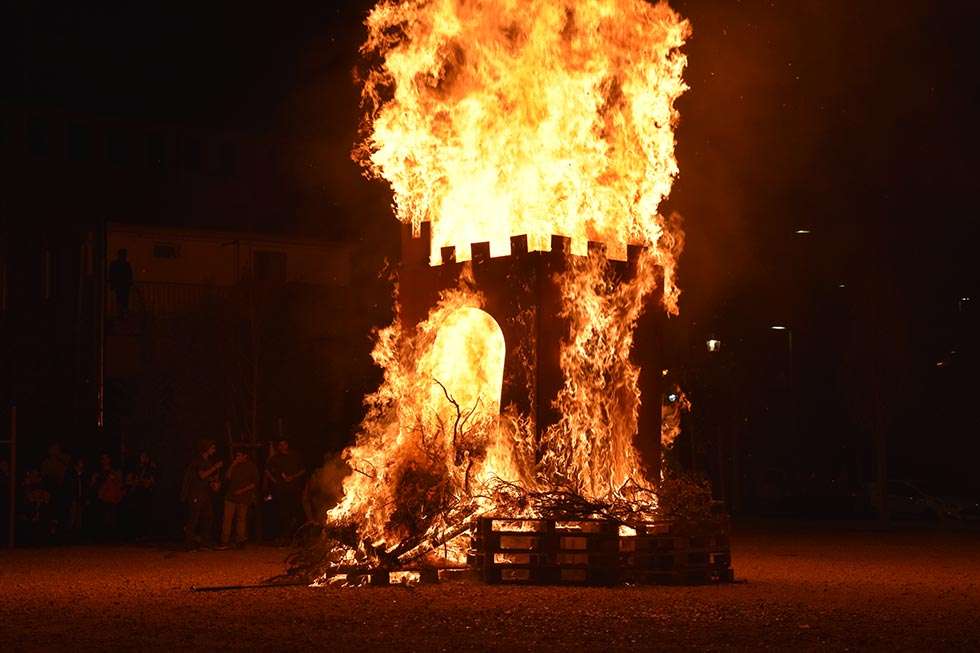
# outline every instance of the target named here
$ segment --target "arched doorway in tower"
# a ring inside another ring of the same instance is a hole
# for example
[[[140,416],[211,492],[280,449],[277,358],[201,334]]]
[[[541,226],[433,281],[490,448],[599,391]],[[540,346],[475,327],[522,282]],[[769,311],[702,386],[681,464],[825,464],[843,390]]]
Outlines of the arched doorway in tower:
[[[446,392],[458,404],[463,416],[469,415],[468,425],[499,415],[503,380],[506,346],[502,330],[493,317],[484,311],[474,307],[461,307],[450,314],[441,325],[429,354],[431,358],[428,367],[434,380],[429,405],[435,408],[435,413],[451,431],[457,416],[455,407],[446,399]]]

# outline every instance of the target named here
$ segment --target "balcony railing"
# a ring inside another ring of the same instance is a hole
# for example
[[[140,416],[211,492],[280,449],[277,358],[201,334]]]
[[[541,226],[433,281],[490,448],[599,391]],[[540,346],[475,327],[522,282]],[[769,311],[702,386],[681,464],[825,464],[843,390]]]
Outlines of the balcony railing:
[[[130,294],[129,303],[130,313],[134,315],[172,316],[192,311],[205,304],[208,300],[227,293],[228,288],[213,285],[172,283],[155,283],[139,282],[134,284]],[[106,306],[108,316],[119,316],[120,312],[115,291],[108,290]]]

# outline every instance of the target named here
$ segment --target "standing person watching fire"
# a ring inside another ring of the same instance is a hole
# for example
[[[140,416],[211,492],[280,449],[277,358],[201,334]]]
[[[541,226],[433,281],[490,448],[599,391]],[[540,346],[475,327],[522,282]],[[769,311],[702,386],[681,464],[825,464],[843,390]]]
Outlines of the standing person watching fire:
[[[276,443],[276,453],[268,459],[265,473],[272,495],[278,517],[279,527],[278,539],[282,543],[287,542],[301,524],[303,519],[302,496],[304,485],[301,478],[306,472],[298,455],[291,451],[288,440],[282,439]]]
[[[211,440],[201,440],[198,447],[199,453],[189,465],[185,473],[181,497],[187,504],[188,511],[185,532],[186,542],[189,548],[196,548],[200,546],[209,546],[212,539],[212,531],[213,513],[212,494],[220,485],[220,478],[218,472],[223,465],[223,460],[211,464],[210,459],[216,452],[216,444]]]
[[[257,468],[243,448],[236,452],[233,460],[226,474],[227,482],[224,504],[220,550],[230,549],[230,540],[233,520],[237,520],[236,529],[236,546],[243,547],[247,539],[247,520],[250,505],[254,502],[259,476]]]

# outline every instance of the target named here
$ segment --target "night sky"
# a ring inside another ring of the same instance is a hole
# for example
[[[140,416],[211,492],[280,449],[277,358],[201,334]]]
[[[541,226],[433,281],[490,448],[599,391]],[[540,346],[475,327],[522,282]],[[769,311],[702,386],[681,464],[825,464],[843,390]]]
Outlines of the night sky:
[[[796,326],[803,391],[813,398],[813,412],[833,413],[841,402],[824,389],[868,351],[889,383],[891,414],[910,448],[925,428],[955,431],[949,446],[976,454],[977,420],[967,401],[976,348],[969,341],[976,314],[960,298],[979,298],[972,256],[976,249],[977,79],[979,4],[966,2],[732,1],[675,0],[673,6],[694,23],[686,78],[692,89],[678,103],[683,120],[677,132],[681,175],[666,208],[684,215],[688,245],[681,265],[682,315],[670,326],[689,347],[710,333],[732,344],[777,322]],[[271,225],[365,241],[377,230],[395,229],[385,185],[363,180],[349,155],[358,124],[358,92],[352,79],[369,1],[270,4],[200,3],[193,8],[173,2],[23,3],[4,20],[5,60],[12,66],[0,102],[64,110],[109,118],[252,134],[276,143],[288,182],[323,202],[323,224]],[[824,332],[856,332],[860,346],[845,353]]]

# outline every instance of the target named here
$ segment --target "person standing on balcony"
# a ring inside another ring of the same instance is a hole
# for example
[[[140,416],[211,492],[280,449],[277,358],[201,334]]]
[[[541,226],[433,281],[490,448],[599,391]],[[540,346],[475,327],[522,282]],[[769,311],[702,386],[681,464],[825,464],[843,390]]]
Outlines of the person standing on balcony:
[[[117,258],[110,264],[109,271],[109,279],[110,287],[115,294],[121,317],[124,318],[128,315],[130,294],[133,283],[133,272],[132,267],[128,261],[128,253],[126,249],[119,249],[117,253]]]

